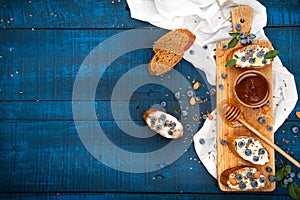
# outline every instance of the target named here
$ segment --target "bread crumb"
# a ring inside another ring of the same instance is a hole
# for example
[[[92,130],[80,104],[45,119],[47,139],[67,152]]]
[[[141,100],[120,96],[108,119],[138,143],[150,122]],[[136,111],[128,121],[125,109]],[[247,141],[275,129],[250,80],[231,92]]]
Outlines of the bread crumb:
[[[190,103],[192,106],[196,104],[196,102],[195,97],[191,97],[190,102]]]
[[[198,90],[199,86],[200,88],[200,83],[199,82],[195,82],[193,86],[193,87],[194,90]]]
[[[296,115],[299,119],[300,117],[300,111],[296,111]]]
[[[209,120],[212,120],[213,118],[212,114],[208,113],[207,112],[207,116]]]

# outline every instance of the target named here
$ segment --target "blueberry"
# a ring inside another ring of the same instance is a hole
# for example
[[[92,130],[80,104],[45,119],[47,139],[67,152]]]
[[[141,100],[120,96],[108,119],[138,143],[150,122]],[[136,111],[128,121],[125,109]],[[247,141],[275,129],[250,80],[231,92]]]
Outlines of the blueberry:
[[[247,53],[249,56],[253,55],[253,50],[248,50]]]
[[[227,74],[223,72],[221,75],[221,76],[223,79],[227,78]]]
[[[246,183],[242,182],[240,182],[239,185],[240,189],[245,189],[246,187]]]
[[[246,149],[245,151],[245,155],[248,156],[252,155],[252,151],[250,149]]]
[[[250,58],[249,61],[250,64],[254,64],[255,62],[255,58]]]
[[[197,95],[195,99],[197,102],[201,101],[201,98],[198,96]]]
[[[176,92],[174,95],[175,99],[180,99],[180,92]]]
[[[172,122],[171,125],[172,128],[175,128],[176,126],[176,122]]]
[[[252,183],[251,181],[251,186],[254,188],[258,187],[258,182],[257,181],[253,181]]]
[[[223,44],[222,47],[224,50],[228,49],[228,45],[227,44]]]
[[[252,39],[248,38],[247,40],[247,44],[252,44]]]
[[[150,119],[151,123],[155,123],[157,119],[157,117],[156,116],[152,116]]]
[[[161,114],[160,117],[161,120],[164,121],[166,120],[166,115],[165,114]]]
[[[260,107],[257,107],[253,108],[253,110],[257,111],[261,108]]]
[[[189,90],[188,89],[187,94],[188,97],[192,97],[194,94],[195,93],[191,90]]]
[[[259,58],[261,58],[265,55],[264,54],[262,51],[258,51],[260,52],[257,52],[256,56]]]
[[[191,125],[190,124],[186,124],[185,127],[186,130],[190,130],[191,129]]]
[[[166,127],[170,124],[168,122],[164,122],[163,125],[165,127]]]
[[[270,105],[270,101],[269,99],[266,103],[266,105]]]
[[[246,45],[247,44],[247,40],[245,39],[241,39],[241,41],[240,41],[242,45]]]
[[[289,183],[288,179],[284,179],[283,181],[284,185],[288,185]]]
[[[235,178],[238,180],[242,180],[242,178],[243,178],[241,174],[237,174]]]
[[[246,56],[242,56],[241,59],[242,62],[246,62],[247,61],[247,57]]]
[[[161,130],[162,129],[162,125],[161,124],[157,124],[155,128],[157,129],[155,130]]]
[[[267,126],[267,130],[270,131],[274,130],[273,129],[273,127],[271,126]]]
[[[259,155],[264,155],[266,151],[265,150],[264,148],[260,148],[259,151]]]
[[[240,38],[242,39],[246,38],[246,34],[243,32],[241,33],[240,34]]]
[[[264,177],[260,177],[259,180],[262,184],[263,183],[265,182],[265,178]]]
[[[222,84],[220,84],[219,87],[220,89],[224,89],[224,85]]]
[[[288,175],[292,178],[296,177],[295,176],[295,173],[293,172],[292,172]]]
[[[258,156],[254,156],[253,159],[254,162],[258,162],[259,161],[259,157]]]
[[[269,174],[270,173],[274,170],[270,167],[267,167],[266,170]]]
[[[252,39],[256,38],[256,35],[252,33],[250,33],[250,39]]]
[[[240,148],[244,146],[246,144],[242,141],[238,142],[238,147],[240,147]]]
[[[186,117],[188,115],[188,111],[184,110],[182,110],[181,113],[183,117]]]
[[[209,91],[210,95],[215,95],[216,93],[216,92],[215,88],[211,88]]]
[[[267,64],[267,60],[265,59],[263,59],[262,62],[262,64]]]
[[[248,178],[252,179],[254,176],[255,175],[251,172],[248,172],[247,175]]]
[[[236,30],[239,31],[240,31],[242,27],[241,24],[236,24],[235,27]]]
[[[194,50],[190,50],[189,52],[191,56],[192,55],[195,53]]]
[[[175,133],[171,130],[169,130],[168,133],[169,135],[173,135]]]
[[[250,144],[254,141],[250,138],[249,138],[247,143]]]
[[[163,107],[167,107],[165,106],[167,105],[165,101],[162,101],[160,105]]]
[[[276,181],[276,177],[271,175],[270,177],[269,175],[269,181],[271,182],[275,182]]]
[[[225,140],[221,140],[221,144],[224,145],[228,144],[227,143],[227,141]]]
[[[199,143],[203,145],[204,143],[205,145],[205,140],[202,138],[200,138]]]
[[[293,178],[289,177],[288,180],[291,184],[293,182]]]
[[[265,124],[266,123],[266,119],[264,117],[260,117],[258,120],[260,124]]]
[[[292,128],[292,132],[296,134],[297,133],[299,132],[299,128],[295,126],[293,127]]]
[[[209,46],[205,45],[201,47],[206,50],[209,48],[207,47]]]
[[[300,179],[300,172],[297,173],[297,178]]]
[[[205,114],[204,113],[202,117],[205,121],[207,119],[207,115]]]

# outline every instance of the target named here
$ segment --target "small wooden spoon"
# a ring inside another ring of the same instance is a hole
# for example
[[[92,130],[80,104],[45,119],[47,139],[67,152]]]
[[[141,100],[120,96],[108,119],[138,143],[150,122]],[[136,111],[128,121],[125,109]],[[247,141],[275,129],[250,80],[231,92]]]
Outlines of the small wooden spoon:
[[[300,168],[300,163],[296,160],[293,158],[279,147],[262,134],[252,126],[246,122],[246,121],[241,118],[240,119],[241,114],[241,110],[237,108],[237,107],[233,105],[227,104],[222,111],[224,116],[227,120],[233,121],[237,121],[244,125],[247,128],[254,133],[268,144],[291,162],[296,166],[299,168]]]

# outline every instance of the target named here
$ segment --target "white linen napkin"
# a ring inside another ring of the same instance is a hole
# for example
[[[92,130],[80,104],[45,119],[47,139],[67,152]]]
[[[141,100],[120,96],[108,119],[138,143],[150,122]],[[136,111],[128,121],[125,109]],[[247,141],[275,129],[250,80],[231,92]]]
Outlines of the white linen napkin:
[[[267,19],[266,8],[257,1],[253,0],[227,0],[229,1],[220,0],[218,5],[218,1],[212,0],[127,0],[131,13],[131,17],[137,19],[148,22],[156,26],[166,29],[186,28],[190,30],[197,36],[196,40],[189,50],[185,51],[184,58],[196,67],[205,72],[207,80],[211,85],[216,85],[216,66],[214,58],[216,43],[223,40],[229,40],[230,37],[228,33],[232,31],[231,23],[222,16],[229,18],[231,9],[239,5],[248,5],[254,9],[251,32],[257,35],[256,39],[261,40],[268,39],[263,30],[267,23]],[[273,70],[273,99],[274,121],[274,132],[281,126],[293,109],[298,99],[297,90],[293,75],[283,66],[279,58],[277,56],[273,63],[272,72]],[[212,111],[213,120],[206,120],[203,126],[194,136],[194,145],[196,152],[204,166],[213,177],[217,179],[216,128],[216,111]],[[198,140],[204,139],[205,142],[202,146]],[[207,45],[207,49],[202,47]],[[188,53],[192,50],[193,54]],[[221,5],[223,9],[218,6]]]

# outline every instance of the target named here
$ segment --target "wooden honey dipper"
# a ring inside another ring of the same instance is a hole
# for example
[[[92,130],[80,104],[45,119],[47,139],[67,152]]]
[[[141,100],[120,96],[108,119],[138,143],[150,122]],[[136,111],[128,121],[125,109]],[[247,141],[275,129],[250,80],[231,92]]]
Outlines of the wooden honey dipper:
[[[239,117],[242,115],[240,108],[239,110],[236,106],[230,104],[226,104],[223,110],[223,114],[226,119],[230,121],[237,121],[244,125],[247,128],[254,133],[268,144],[291,162],[296,166],[299,168],[300,168],[300,163],[296,160],[293,158],[279,147],[262,134],[252,126],[246,122],[246,121]]]

